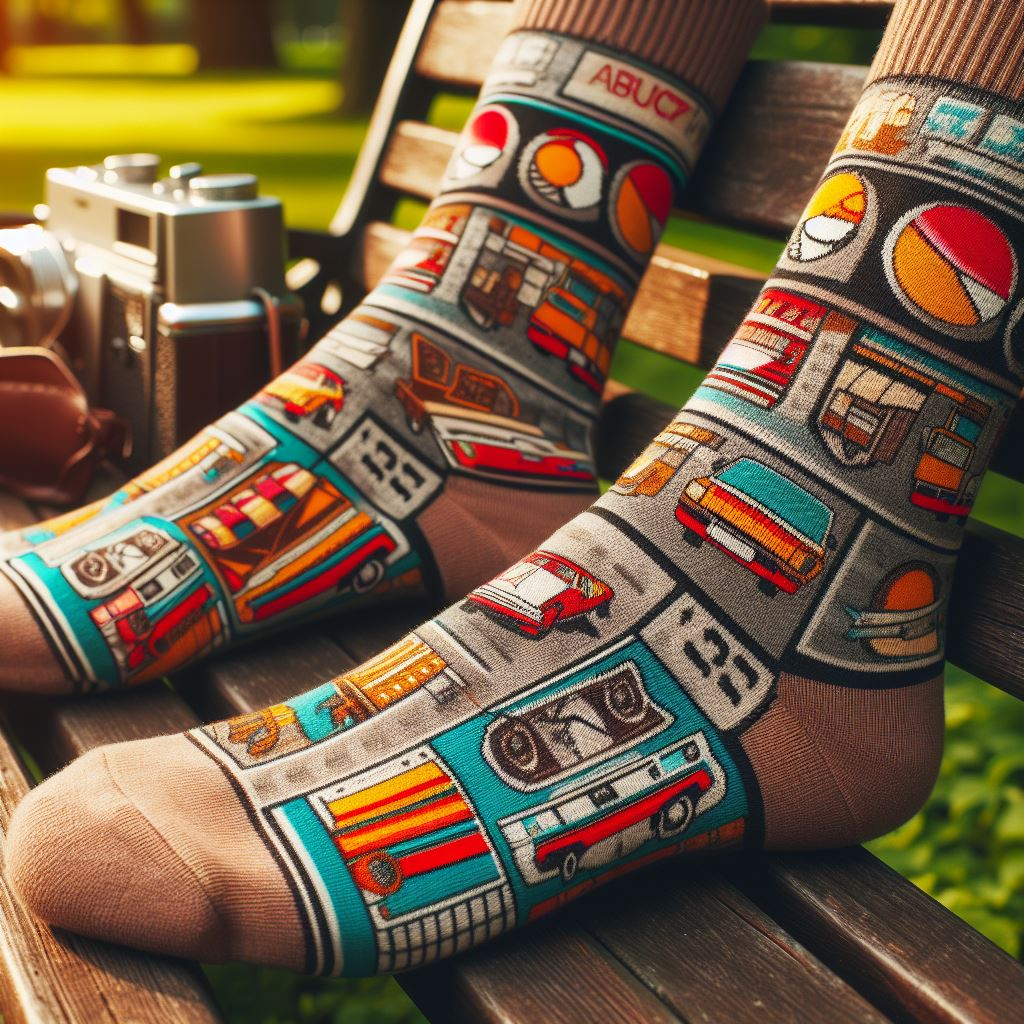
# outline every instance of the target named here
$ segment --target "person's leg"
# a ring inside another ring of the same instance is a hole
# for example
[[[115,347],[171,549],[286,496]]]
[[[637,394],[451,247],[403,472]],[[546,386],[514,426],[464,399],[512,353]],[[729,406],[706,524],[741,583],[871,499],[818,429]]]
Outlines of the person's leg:
[[[662,857],[714,847],[797,849],[851,844],[886,831],[916,810],[932,784],[941,752],[943,635],[949,587],[965,515],[1020,384],[1024,56],[1019,9],[990,0],[904,0],[898,3],[865,94],[773,277],[703,387],[603,498],[522,560],[364,666],[280,705],[180,736],[104,748],[44,784],[16,811],[9,836],[8,873],[28,902],[51,924],[187,956],[253,959],[355,974],[403,969],[458,950],[550,911],[608,878]]]
[[[0,540],[0,688],[46,691],[136,684],[165,674],[206,654],[301,618],[426,593],[439,605],[465,593],[589,504],[597,492],[590,437],[611,357],[635,290],[673,206],[762,20],[762,0],[653,0],[637,6],[622,0],[533,1],[518,8],[518,30],[503,44],[445,176],[442,192],[378,288],[282,377],[107,501]]]

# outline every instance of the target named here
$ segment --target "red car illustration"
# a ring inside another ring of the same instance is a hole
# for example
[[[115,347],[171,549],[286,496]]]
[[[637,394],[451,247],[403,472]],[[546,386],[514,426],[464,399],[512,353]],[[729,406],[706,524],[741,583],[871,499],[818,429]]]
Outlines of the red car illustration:
[[[492,616],[526,635],[539,638],[547,634],[556,623],[570,620],[594,611],[601,617],[607,617],[614,592],[610,586],[561,556],[539,550],[469,594],[468,600]]]

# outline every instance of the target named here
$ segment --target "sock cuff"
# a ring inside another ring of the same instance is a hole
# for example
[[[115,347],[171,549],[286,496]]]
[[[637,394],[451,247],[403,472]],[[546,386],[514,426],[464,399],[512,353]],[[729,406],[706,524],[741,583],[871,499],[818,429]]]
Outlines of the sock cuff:
[[[545,30],[588,40],[635,57],[664,70],[705,94],[717,112],[723,107],[765,18],[764,0],[560,0],[519,0],[512,29]]]
[[[1017,0],[898,0],[868,77],[868,83],[894,75],[935,76],[994,92],[1017,102],[1024,97],[1024,5]]]

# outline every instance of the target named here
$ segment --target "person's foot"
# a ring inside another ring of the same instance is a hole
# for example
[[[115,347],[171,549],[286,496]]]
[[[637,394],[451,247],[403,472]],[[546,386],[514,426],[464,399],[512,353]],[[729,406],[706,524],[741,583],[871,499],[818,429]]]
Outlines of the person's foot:
[[[42,692],[136,684],[160,676],[226,646],[309,616],[347,609],[359,603],[428,595],[438,604],[461,596],[585,507],[597,492],[590,437],[611,355],[635,289],[713,117],[730,89],[763,14],[758,0],[730,0],[734,13],[716,29],[705,12],[659,1],[647,26],[582,15],[571,37],[541,31],[567,12],[523,8],[531,32],[509,36],[448,169],[443,192],[380,286],[303,358],[255,397],[105,501],[0,539],[0,617],[8,637],[0,651],[0,688]],[[719,61],[685,87],[679,79],[696,58],[687,50],[663,54],[662,33],[717,32]],[[659,96],[657,111],[619,87],[628,80]],[[650,50],[660,53],[661,70],[643,63]]]
[[[859,842],[899,824],[922,803],[932,784],[942,748],[943,621],[964,517],[1022,379],[1014,329],[1023,225],[992,198],[1001,165],[977,146],[970,153],[992,180],[919,169],[936,139],[963,138],[962,117],[1009,118],[998,90],[1010,46],[997,4],[976,0],[975,34],[948,60],[971,57],[956,86],[924,76],[939,10],[933,5],[898,5],[865,97],[776,274],[695,397],[601,499],[517,563],[362,667],[279,705],[173,738],[105,748],[45,783],[15,812],[7,843],[10,878],[32,907],[53,924],[186,956],[209,956],[217,928],[228,956],[352,974],[400,970],[461,950],[558,907],[603,881],[660,858],[711,847],[819,848]]]

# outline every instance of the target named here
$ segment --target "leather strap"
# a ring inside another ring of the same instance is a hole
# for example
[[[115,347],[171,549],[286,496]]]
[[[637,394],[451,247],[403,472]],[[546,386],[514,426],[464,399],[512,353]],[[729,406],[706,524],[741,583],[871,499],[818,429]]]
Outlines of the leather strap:
[[[90,408],[82,387],[55,352],[38,347],[0,348],[0,483],[29,500],[65,504],[79,501],[91,481],[100,460],[107,455],[127,455],[130,447],[128,424],[109,410]]]

